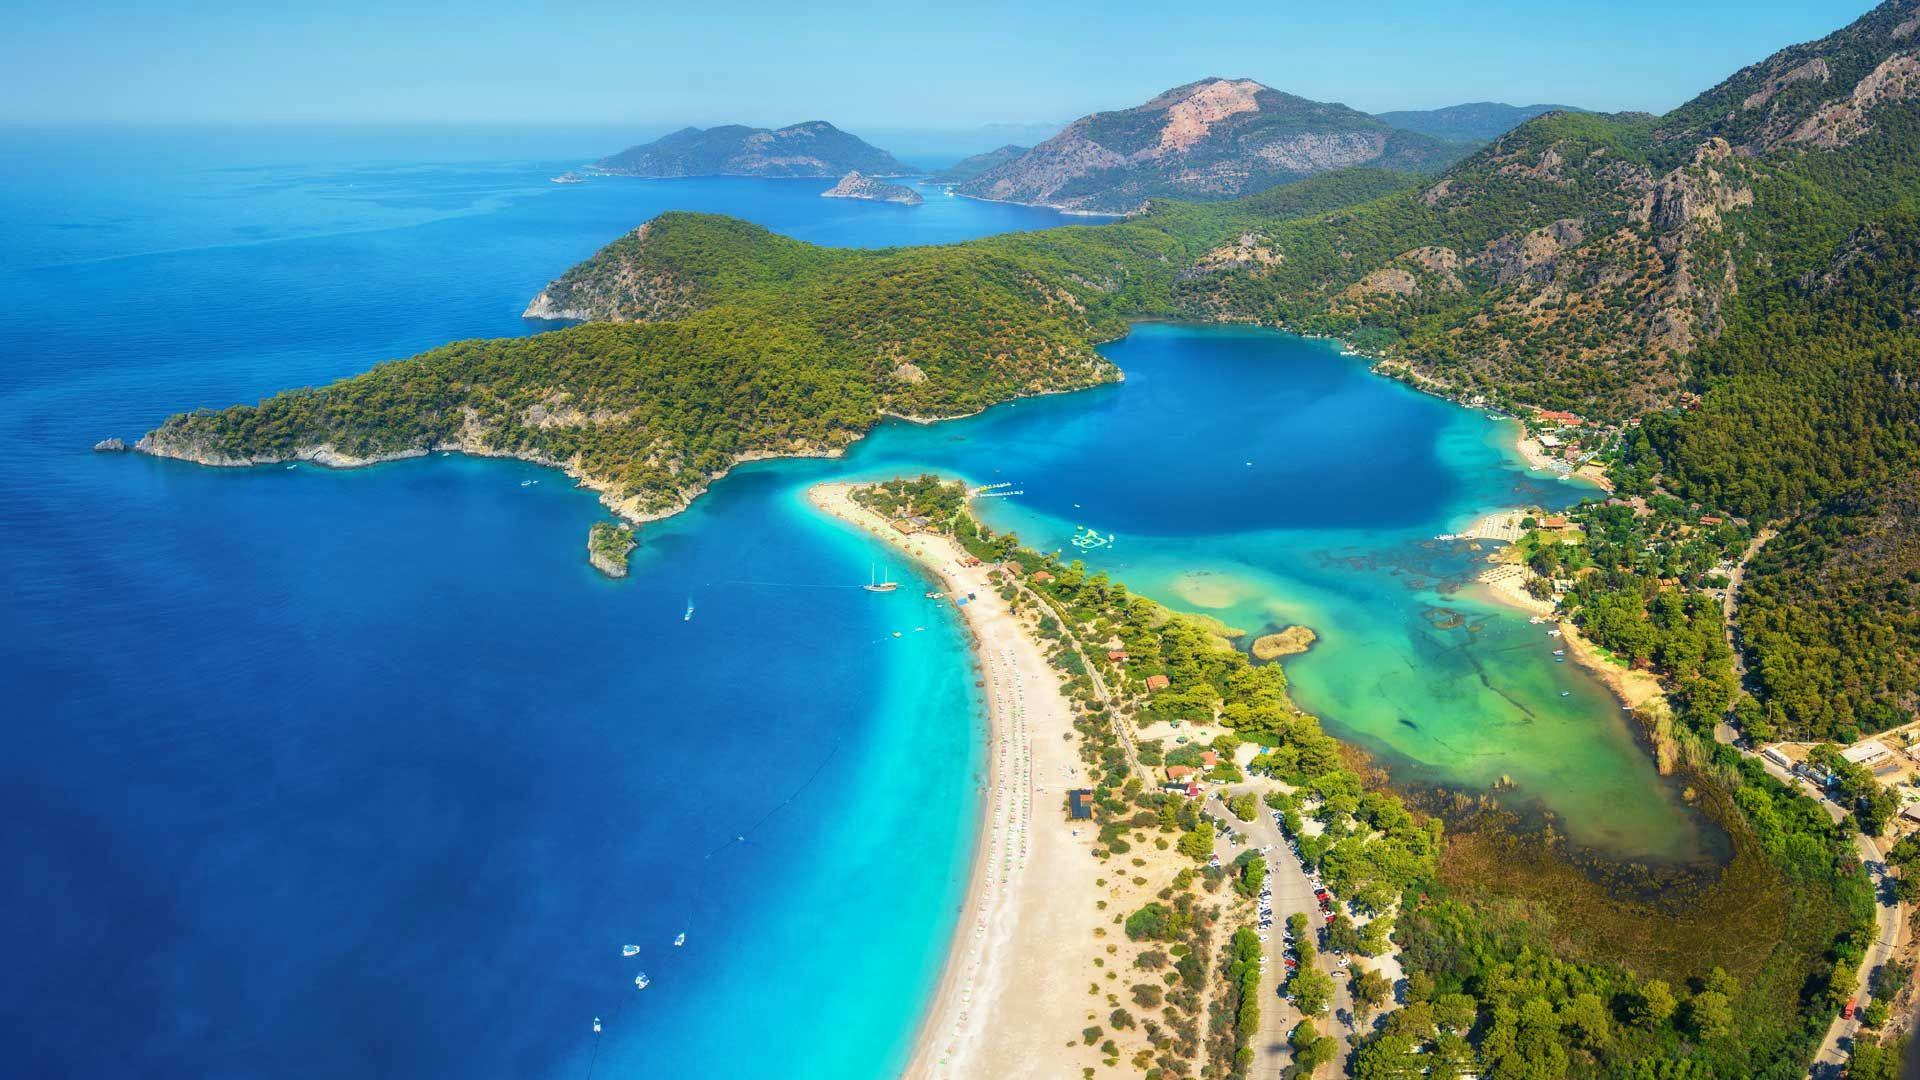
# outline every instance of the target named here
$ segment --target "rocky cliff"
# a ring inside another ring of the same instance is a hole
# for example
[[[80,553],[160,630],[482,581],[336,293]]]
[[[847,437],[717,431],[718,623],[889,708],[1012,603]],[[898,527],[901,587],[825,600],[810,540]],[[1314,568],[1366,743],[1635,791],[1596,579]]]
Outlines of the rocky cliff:
[[[1342,105],[1317,102],[1282,93],[1250,80],[1210,78],[1170,90],[1135,108],[1085,116],[1028,152],[960,184],[956,190],[970,196],[1089,212],[1134,213],[1151,198],[1229,199],[1316,173],[1359,165],[1410,171],[1436,170],[1464,155],[1468,148],[1399,129]]]

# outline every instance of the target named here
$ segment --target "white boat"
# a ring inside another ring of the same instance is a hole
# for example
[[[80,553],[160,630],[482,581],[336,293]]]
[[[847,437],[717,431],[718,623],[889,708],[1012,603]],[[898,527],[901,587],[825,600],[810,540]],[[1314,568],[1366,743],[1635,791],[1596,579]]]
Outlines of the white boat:
[[[622,946],[622,957],[631,957],[637,955],[640,950],[640,946],[630,944]]]
[[[645,990],[650,984],[650,979],[644,972],[637,975],[634,981],[637,989]]]
[[[689,596],[683,617],[683,621],[690,621],[694,612],[694,604]]]
[[[602,1028],[600,1018],[595,1017],[593,1021],[593,1032],[597,1034],[601,1033]]]
[[[898,583],[891,580],[890,567],[886,580],[880,580],[875,574],[874,569],[870,563],[870,583],[863,587],[866,591],[875,592],[891,592],[898,588]]]
[[[686,938],[685,932],[680,932],[674,940],[673,944],[677,947],[684,946]]]

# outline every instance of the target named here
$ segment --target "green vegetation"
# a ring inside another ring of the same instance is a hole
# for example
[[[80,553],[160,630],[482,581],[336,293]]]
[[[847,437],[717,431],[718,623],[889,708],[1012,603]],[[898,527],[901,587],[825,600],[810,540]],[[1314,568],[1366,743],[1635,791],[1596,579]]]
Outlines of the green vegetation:
[[[1507,405],[1573,408],[1605,421],[1648,414],[1620,463],[1635,487],[1784,529],[1753,564],[1743,630],[1768,722],[1780,733],[1836,737],[1885,727],[1920,706],[1920,511],[1910,478],[1920,464],[1920,337],[1908,285],[1920,264],[1920,119],[1912,99],[1889,93],[1857,117],[1822,109],[1895,54],[1905,7],[1888,2],[1837,34],[1766,60],[1664,117],[1555,112],[1524,123],[1431,183],[1383,170],[1342,169],[1220,204],[1155,200],[1151,212],[1125,222],[993,237],[943,248],[824,250],[714,215],[664,214],[560,277],[543,296],[549,308],[613,322],[502,342],[459,342],[324,388],[289,391],[256,405],[170,417],[147,447],[189,458],[275,459],[322,447],[360,458],[451,445],[563,464],[638,513],[671,513],[743,455],[827,453],[860,436],[885,412],[951,417],[1021,394],[1088,386],[1114,376],[1092,347],[1142,317],[1226,318],[1343,335],[1421,385]],[[1656,610],[1642,588],[1645,610],[1585,597],[1597,624],[1623,631],[1622,647],[1652,648],[1697,614]],[[1099,137],[1127,146],[1152,126],[1123,112],[1096,117]],[[1289,102],[1260,123],[1315,127],[1314,103]],[[1828,78],[1787,77],[1816,55]]]
[[[635,548],[634,531],[630,526],[615,522],[599,522],[590,527],[588,548],[591,560],[596,567],[615,577],[626,576],[630,552]]]
[[[1056,659],[1083,643],[1107,685],[1123,687],[1137,706],[1101,700],[1086,668],[1068,669],[1067,690],[1084,712],[1077,726],[1099,771],[1094,812],[1104,840],[1147,824],[1193,845],[1196,861],[1212,850],[1212,832],[1187,798],[1148,791],[1135,779],[1107,721],[1114,709],[1159,717],[1165,698],[1217,715],[1234,734],[1264,747],[1252,766],[1295,789],[1267,798],[1300,843],[1301,856],[1344,902],[1329,929],[1330,942],[1350,953],[1377,954],[1391,929],[1417,1000],[1390,1015],[1382,1034],[1360,1048],[1361,1075],[1386,1076],[1417,1046],[1440,1059],[1477,1063],[1485,1075],[1635,1075],[1670,1057],[1690,1056],[1700,1076],[1797,1076],[1835,1011],[1873,933],[1871,889],[1853,854],[1849,834],[1812,802],[1776,783],[1755,763],[1697,733],[1712,709],[1671,731],[1674,759],[1730,836],[1734,854],[1727,868],[1690,887],[1672,883],[1658,905],[1620,898],[1557,854],[1529,845],[1505,826],[1456,833],[1442,858],[1442,824],[1415,815],[1391,792],[1369,789],[1333,740],[1287,698],[1284,670],[1219,647],[1198,627],[1104,577],[994,535],[962,508],[960,487],[924,478],[887,484],[866,499],[891,498],[900,509],[956,506],[951,531],[973,554],[1019,566],[1023,592],[1005,587],[1018,604],[1041,601]],[[1586,560],[1583,578],[1709,574],[1723,555],[1742,546],[1744,530],[1700,525],[1694,508],[1666,503],[1642,519],[1596,507],[1589,544],[1564,546]],[[1123,920],[1130,939],[1185,943],[1204,916],[1183,883]],[[1310,1014],[1330,999],[1334,984],[1315,967],[1310,922],[1296,912],[1288,921],[1301,959],[1287,989]],[[1697,656],[1701,681],[1718,680],[1730,657],[1683,647],[1690,622],[1681,618],[1652,639],[1657,657]],[[1204,879],[1246,890],[1260,860],[1248,856]],[[1355,994],[1375,997],[1374,974],[1355,972]],[[1889,857],[1920,863],[1920,844],[1909,843]],[[1126,664],[1107,663],[1100,645],[1124,647]],[[1148,693],[1144,682],[1156,673],[1170,678],[1168,688]],[[1663,603],[1657,596],[1642,609],[1652,626]],[[1322,823],[1320,835],[1302,834],[1308,816]],[[1179,961],[1188,966],[1207,950],[1191,949]],[[1349,912],[1375,916],[1358,926]]]

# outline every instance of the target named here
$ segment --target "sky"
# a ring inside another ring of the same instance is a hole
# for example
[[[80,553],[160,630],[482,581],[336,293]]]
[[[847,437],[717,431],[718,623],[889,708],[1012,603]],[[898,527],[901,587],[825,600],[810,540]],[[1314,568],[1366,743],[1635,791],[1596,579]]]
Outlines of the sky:
[[[637,131],[731,122],[770,126],[821,118],[851,130],[961,130],[988,124],[1057,124],[1091,111],[1134,105],[1169,87],[1210,75],[1253,78],[1279,89],[1372,112],[1485,100],[1663,112],[1782,46],[1822,36],[1868,10],[1867,0],[1613,0],[1607,4],[1430,0],[1212,2],[872,2],[577,0],[545,13],[526,3],[337,0],[324,4],[96,0],[53,13],[43,1],[0,0],[0,125],[31,126],[272,123],[632,125]]]

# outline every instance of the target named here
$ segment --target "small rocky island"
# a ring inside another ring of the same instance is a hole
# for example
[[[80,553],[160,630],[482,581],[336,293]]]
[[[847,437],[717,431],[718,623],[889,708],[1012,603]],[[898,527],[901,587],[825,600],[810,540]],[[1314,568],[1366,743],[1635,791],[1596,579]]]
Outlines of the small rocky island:
[[[587,548],[590,564],[609,577],[620,578],[627,576],[630,552],[637,546],[632,528],[627,525],[610,522],[600,522],[591,526]]]
[[[1256,660],[1269,661],[1305,652],[1318,639],[1312,628],[1295,625],[1278,632],[1261,636],[1252,644],[1251,653]]]
[[[906,186],[877,180],[855,170],[849,172],[832,188],[822,193],[823,198],[841,198],[891,202],[910,206],[919,205],[924,201],[918,192]]]

